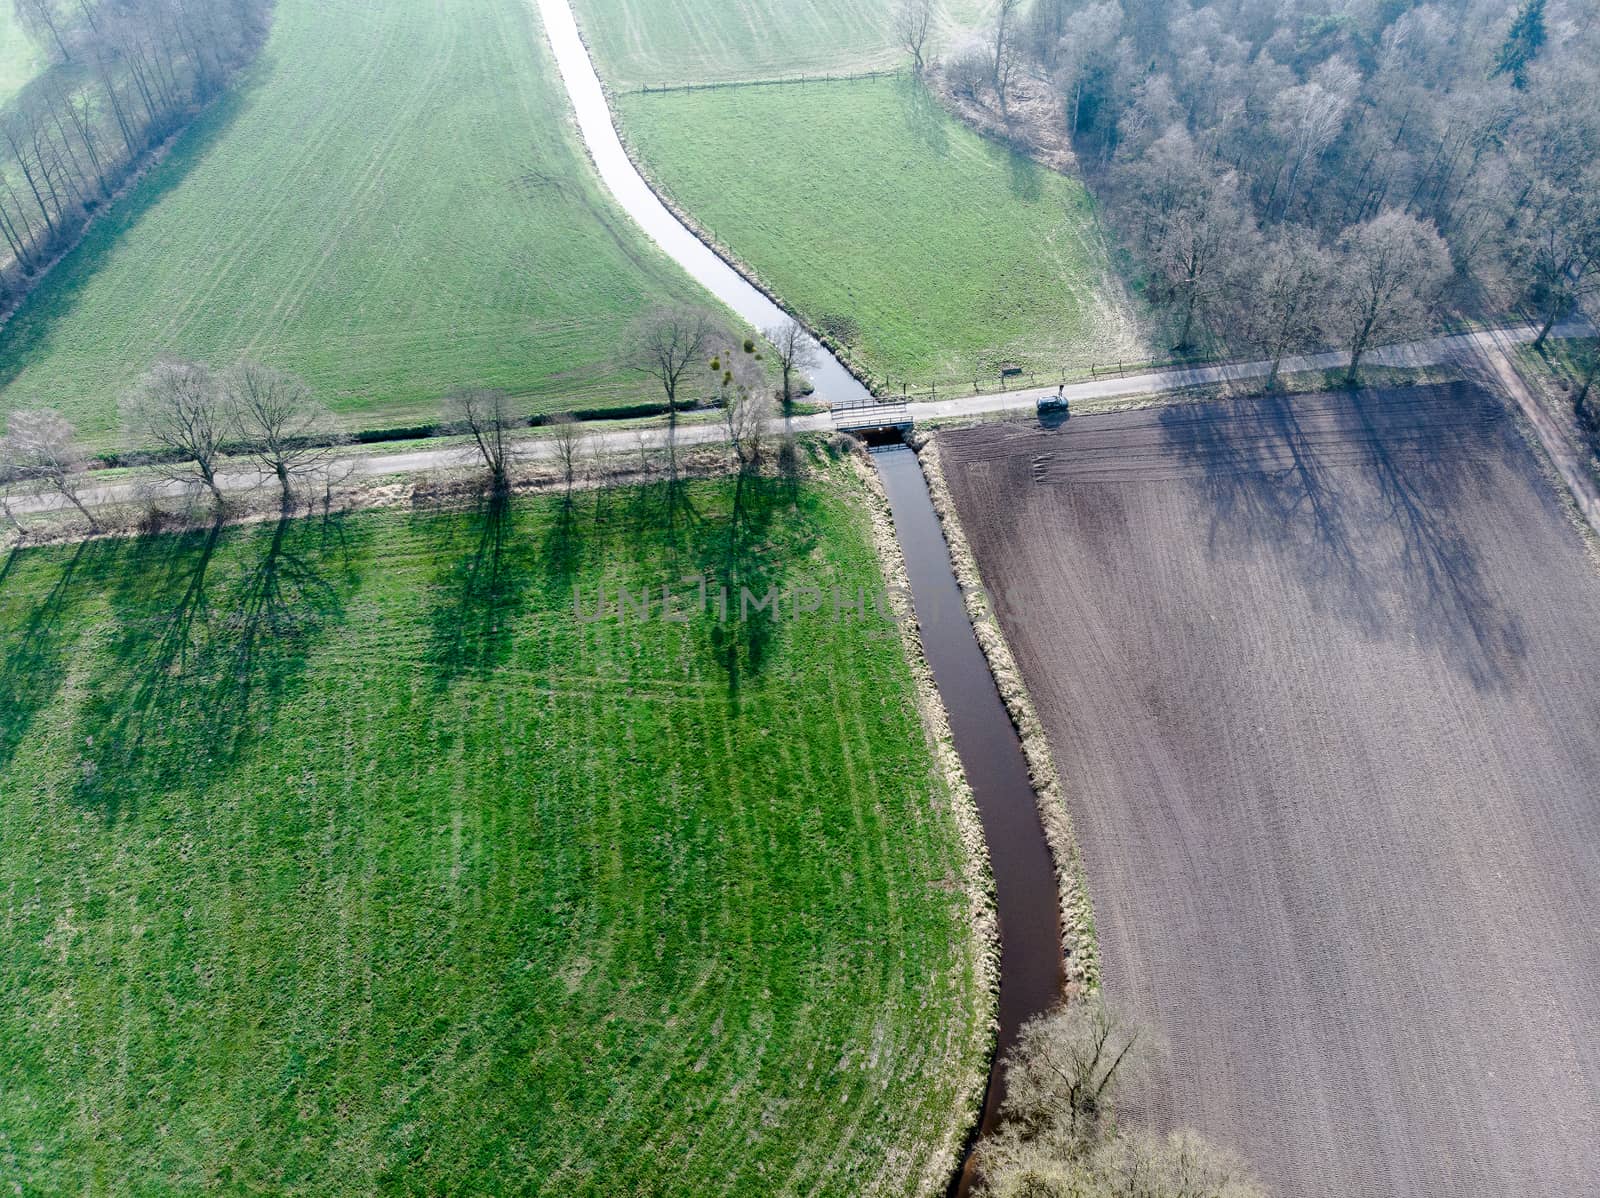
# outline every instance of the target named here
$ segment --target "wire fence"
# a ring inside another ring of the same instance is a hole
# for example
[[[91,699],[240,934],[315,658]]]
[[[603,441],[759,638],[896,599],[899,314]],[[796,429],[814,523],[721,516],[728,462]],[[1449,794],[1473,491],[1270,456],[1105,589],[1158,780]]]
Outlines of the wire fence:
[[[809,84],[827,84],[896,78],[906,73],[902,68],[851,73],[789,76],[764,79],[653,85],[646,84],[630,90],[627,94],[646,95],[763,87],[802,86]]]
[[[874,394],[895,398],[929,400],[975,395],[993,394],[1052,387],[1151,372],[1218,365],[1234,360],[1219,354],[1195,354],[1164,359],[1120,360],[1101,363],[1076,364],[1057,368],[1033,365],[984,370],[961,376],[952,375],[930,381],[889,378],[872,380]]]

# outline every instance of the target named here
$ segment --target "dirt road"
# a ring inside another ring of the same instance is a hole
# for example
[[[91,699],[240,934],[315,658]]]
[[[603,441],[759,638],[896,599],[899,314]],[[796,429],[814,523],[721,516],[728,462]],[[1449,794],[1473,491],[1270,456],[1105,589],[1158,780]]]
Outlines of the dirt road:
[[[1109,992],[1155,1027],[1161,1045],[1136,1104],[1161,1121],[1194,1125],[1252,1158],[1274,1193],[1297,1198],[1590,1196],[1600,1175],[1600,810],[1600,582],[1579,538],[1499,403],[1467,387],[1176,407],[1075,420],[1056,434],[996,425],[942,435],[941,452],[967,530],[1057,754],[1085,854]]]

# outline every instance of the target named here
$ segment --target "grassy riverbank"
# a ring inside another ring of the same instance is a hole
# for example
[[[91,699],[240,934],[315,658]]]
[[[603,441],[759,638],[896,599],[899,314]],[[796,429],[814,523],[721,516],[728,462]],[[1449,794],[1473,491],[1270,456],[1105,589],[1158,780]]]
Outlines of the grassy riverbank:
[[[0,562],[0,883],[6,931],[0,955],[0,1137],[7,1173],[27,1190],[215,1187],[295,1192],[699,1193],[848,1195],[913,1192],[944,1167],[960,1086],[981,1074],[984,1022],[955,815],[929,763],[907,664],[891,627],[818,613],[797,620],[580,623],[573,591],[736,573],[750,588],[878,584],[860,483],[831,466],[796,492],[779,483],[697,483],[670,509],[660,488],[518,501],[506,512],[370,514],[21,553]]]
[[[921,87],[906,79],[623,96],[621,121],[642,160],[682,205],[750,264],[815,326],[832,331],[879,379],[970,390],[975,379],[993,386],[1003,363],[1048,373],[1141,355],[1122,290],[1113,278],[1092,202],[1082,185],[980,137],[951,118]]]
[[[500,387],[531,399],[530,406],[593,406],[640,398],[644,382],[618,365],[626,328],[652,302],[705,302],[679,269],[662,257],[600,191],[571,125],[567,101],[532,5],[522,0],[393,0],[377,7],[354,0],[280,0],[269,45],[239,91],[203,117],[168,157],[58,269],[0,335],[0,408],[60,407],[97,446],[114,437],[118,396],[153,359],[166,351],[225,363],[243,352],[303,375],[357,428],[431,420],[438,396],[468,384]]]

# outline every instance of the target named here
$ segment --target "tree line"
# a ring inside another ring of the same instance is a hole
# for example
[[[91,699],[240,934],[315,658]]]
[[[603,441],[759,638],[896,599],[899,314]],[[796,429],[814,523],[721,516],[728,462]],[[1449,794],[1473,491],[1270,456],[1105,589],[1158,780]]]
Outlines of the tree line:
[[[1600,286],[1600,90],[1594,86],[1600,43],[1595,0],[1451,0],[1437,3],[1288,0],[1270,6],[1247,0],[999,0],[993,29],[942,66],[937,80],[953,97],[991,109],[1022,140],[1070,145],[1110,227],[1137,264],[1143,291],[1164,322],[1172,349],[1252,350],[1272,360],[1316,344],[1341,344],[1358,362],[1372,345],[1420,333],[1441,308],[1473,318],[1532,313],[1545,336]],[[915,63],[925,52],[915,18],[932,0],[903,0],[903,44]]]
[[[350,472],[338,453],[350,441],[331,412],[299,377],[245,358],[221,371],[199,362],[169,356],[152,366],[119,402],[123,437],[133,463],[142,463],[183,492],[207,493],[219,516],[225,509],[228,474],[277,486],[285,514],[314,486],[328,499],[339,475]],[[765,332],[766,344],[735,334],[697,308],[662,308],[643,315],[630,333],[629,367],[661,389],[666,404],[662,445],[668,480],[679,481],[678,439],[680,414],[700,406],[718,409],[730,466],[741,475],[757,473],[773,458],[786,473],[799,468],[791,417],[816,359],[816,345],[792,319]],[[516,466],[534,445],[544,447],[569,495],[583,479],[603,484],[617,476],[619,461],[601,436],[593,436],[569,413],[545,418],[551,434],[537,443],[517,436],[534,422],[512,396],[501,390],[465,387],[444,398],[435,435],[467,438],[497,497],[509,494]],[[91,459],[71,423],[54,410],[11,411],[0,439],[0,517],[22,536],[29,532],[11,498],[22,495],[56,495],[78,511],[94,533],[100,531],[89,491]],[[649,436],[636,429],[642,474],[649,475]]]
[[[19,24],[53,61],[49,69],[0,111],[0,311],[13,299],[20,285],[48,263],[158,146],[226,87],[233,75],[254,56],[266,33],[272,0],[12,0]]]

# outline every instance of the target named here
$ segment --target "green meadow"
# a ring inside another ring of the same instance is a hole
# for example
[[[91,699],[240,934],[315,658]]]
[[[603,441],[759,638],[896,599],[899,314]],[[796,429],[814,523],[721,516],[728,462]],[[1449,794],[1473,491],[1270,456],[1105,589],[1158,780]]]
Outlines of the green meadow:
[[[603,76],[619,88],[899,68],[906,55],[896,41],[892,22],[898,0],[574,0],[585,36]],[[939,5],[934,44],[948,43],[980,25],[991,5],[986,0],[944,0]]]
[[[920,85],[903,78],[824,84],[788,84],[621,97],[620,114],[637,154],[671,195],[755,270],[814,326],[832,333],[870,373],[888,386],[971,390],[976,381],[993,386],[1002,365],[1016,365],[1048,379],[1066,371],[1140,355],[1135,321],[1110,265],[1108,249],[1091,199],[1082,184],[972,132],[945,113]]]
[[[243,353],[303,375],[354,429],[431,421],[440,396],[464,386],[493,386],[526,397],[530,410],[601,405],[641,398],[645,383],[620,365],[628,325],[654,303],[703,301],[682,272],[662,257],[601,192],[580,145],[533,6],[520,0],[279,0],[269,43],[242,83],[183,136],[168,157],[62,264],[0,334],[0,409],[58,407],[97,446],[116,439],[118,397],[156,357],[168,353],[226,364]]]
[[[377,512],[16,552],[0,564],[0,1172],[23,1192],[445,1193],[839,1195],[927,1193],[941,1188],[984,1066],[988,1016],[951,797],[933,771],[900,641],[885,624],[818,613],[722,621],[711,608],[681,622],[578,618],[600,592],[702,575],[751,587],[881,586],[859,482],[826,463],[810,482],[710,480],[669,497],[662,487],[480,504],[474,511]]]

